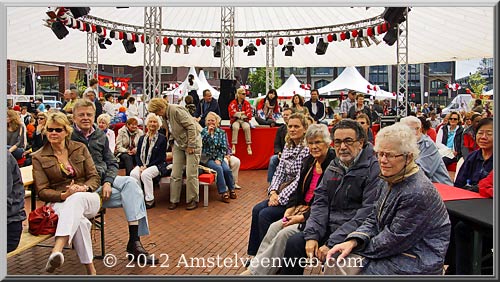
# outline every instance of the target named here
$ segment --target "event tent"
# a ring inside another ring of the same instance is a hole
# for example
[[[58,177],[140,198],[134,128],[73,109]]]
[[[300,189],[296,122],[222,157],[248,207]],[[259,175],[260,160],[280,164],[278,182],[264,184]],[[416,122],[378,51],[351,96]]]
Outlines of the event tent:
[[[175,97],[180,97],[181,100],[182,98],[182,103],[180,104],[184,105],[184,103],[183,99],[187,94],[186,90],[187,88],[188,82],[188,78],[191,73],[194,76],[195,80],[198,84],[199,85],[199,80],[194,67],[192,66],[189,71],[184,81],[175,89],[169,94]],[[198,90],[198,95],[201,99],[202,96]]]
[[[299,94],[305,98],[309,98],[310,96],[310,90],[306,90],[302,88],[301,87],[301,82],[296,78],[294,74],[291,74],[289,78],[283,83],[281,87],[276,90],[279,98],[288,98],[294,96],[295,94]]]
[[[407,18],[408,26],[408,60],[409,64],[446,61],[456,61],[474,58],[492,58],[494,51],[494,6],[496,1],[485,0],[473,6],[456,5],[431,7],[413,6]],[[6,6],[6,29],[7,59],[33,62],[48,61],[87,63],[87,33],[77,29],[69,28],[69,34],[60,41],[51,29],[44,25],[47,9],[46,5],[37,7]],[[283,35],[284,44],[295,39],[296,33],[302,29],[319,27],[345,24],[381,15],[384,11],[384,7],[377,6],[363,7],[339,7],[338,3],[332,3],[330,7],[308,7],[303,3],[298,7],[277,4],[273,7],[251,7],[246,3],[235,7],[234,32],[290,30],[288,37]],[[330,42],[325,55],[315,55],[316,44],[303,44],[295,46],[294,56],[284,56],[281,45],[275,46],[274,66],[279,67],[328,67],[392,65],[397,63],[397,44],[390,46],[384,43],[380,34],[377,39],[383,42],[378,45],[372,43],[370,47],[358,48],[351,48],[349,40]],[[171,30],[170,35],[175,38],[175,30],[193,31],[193,36],[198,32],[212,32],[211,41],[216,42],[221,29],[221,7],[195,7],[193,2],[193,7],[182,7],[164,6],[162,10],[162,29]],[[175,53],[172,47],[169,52],[161,51],[161,65],[173,66],[221,67],[221,58],[213,57],[213,45],[209,47],[189,47],[189,54]],[[125,53],[122,41],[112,38],[112,45],[107,45],[107,49],[99,49],[99,64],[140,66],[144,64],[144,49],[140,42],[135,43],[137,51],[132,54]],[[90,0],[91,9],[89,15],[110,21],[136,26],[140,31],[144,25],[144,7],[129,7],[125,9],[92,6],[94,2]],[[245,38],[243,47],[236,45],[234,49],[234,67],[262,67],[266,65],[266,46],[257,46],[256,56],[250,56],[242,50],[251,40]],[[166,2],[160,5],[175,5]]]
[[[199,85],[198,95],[200,96],[200,100],[203,96],[203,91],[206,89],[210,90],[211,93],[213,98],[218,99],[220,92],[212,87],[208,82],[206,78],[205,74],[203,70],[200,70],[198,77],[198,87]]]
[[[379,86],[376,86],[377,90],[373,90],[375,86],[368,81],[360,74],[356,68],[351,66],[352,67],[346,67],[342,73],[333,81],[318,90],[321,95],[331,95],[335,92],[346,90],[353,90],[372,96],[377,99],[397,99],[392,93],[382,90]],[[367,87],[370,86],[370,89]]]

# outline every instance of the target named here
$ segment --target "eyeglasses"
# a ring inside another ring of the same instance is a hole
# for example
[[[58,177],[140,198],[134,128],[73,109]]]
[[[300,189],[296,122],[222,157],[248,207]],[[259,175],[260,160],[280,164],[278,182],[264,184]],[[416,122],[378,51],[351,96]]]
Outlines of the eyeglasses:
[[[317,141],[313,142],[308,142],[308,145],[311,146],[315,145],[318,146],[325,143],[324,141]]]
[[[460,119],[456,118],[449,118],[449,120],[457,120],[458,121]]]
[[[44,120],[46,118],[44,117],[37,117],[38,120]]]
[[[478,131],[476,134],[477,137],[483,137],[481,136],[486,135],[487,137],[491,137],[493,136],[493,132],[491,131]]]
[[[347,138],[342,140],[338,139],[335,139],[334,142],[334,146],[336,147],[340,147],[342,143],[343,143],[348,146],[352,146],[354,143],[355,142],[360,140],[355,140],[351,138]]]
[[[50,132],[54,132],[54,131],[58,133],[60,133],[64,131],[66,129],[62,128],[47,128],[47,131]]]
[[[375,152],[375,156],[379,159],[382,159],[384,157],[389,161],[393,161],[397,158],[401,156],[405,156],[406,155],[405,153],[401,154],[397,154],[389,152]]]

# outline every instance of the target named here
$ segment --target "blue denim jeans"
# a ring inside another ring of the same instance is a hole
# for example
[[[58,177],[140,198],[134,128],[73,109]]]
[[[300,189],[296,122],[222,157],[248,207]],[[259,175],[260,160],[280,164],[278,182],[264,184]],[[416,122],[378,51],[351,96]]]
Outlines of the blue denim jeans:
[[[128,222],[133,221],[139,221],[138,230],[138,235],[140,236],[149,235],[149,230],[146,209],[143,191],[135,179],[129,176],[116,176],[112,184],[112,192],[110,198],[102,203],[102,208],[116,208],[123,207],[126,217]],[[97,193],[101,194],[102,186],[97,189]]]
[[[217,177],[216,181],[218,189],[218,192],[221,193],[227,192],[227,190],[226,186],[228,187],[230,191],[234,191],[234,184],[233,175],[231,170],[225,161],[221,161],[221,165],[216,164],[214,160],[210,160],[207,162],[207,166],[217,172]]]
[[[278,155],[274,154],[276,155],[271,156],[269,163],[267,175],[267,182],[270,183],[272,182],[272,179],[274,175],[280,160],[279,161]]]
[[[283,217],[286,207],[281,205],[275,206],[268,206],[268,198],[253,207],[252,212],[252,218],[247,255],[256,255],[260,245],[269,228],[270,225]]]

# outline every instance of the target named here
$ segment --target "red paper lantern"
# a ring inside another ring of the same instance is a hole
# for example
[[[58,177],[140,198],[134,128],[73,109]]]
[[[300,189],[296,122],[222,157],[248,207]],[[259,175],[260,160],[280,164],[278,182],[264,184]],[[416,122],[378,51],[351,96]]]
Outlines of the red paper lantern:
[[[340,38],[342,41],[346,39],[346,35],[345,32],[343,32],[340,34]]]
[[[310,42],[310,39],[307,35],[304,39],[304,43],[307,44],[311,43]]]
[[[167,37],[163,37],[163,39],[162,40],[164,45],[168,45],[168,38]]]
[[[367,88],[367,89],[371,89],[371,87],[368,83]]]
[[[283,38],[279,38],[278,40],[278,44],[281,45],[283,45],[284,41],[284,39]]]
[[[181,38],[177,38],[176,43],[178,44],[175,44],[179,46],[182,45],[182,39]]]
[[[205,44],[208,48],[211,44],[211,43],[210,39],[207,39],[205,42]]]
[[[440,89],[439,89],[437,93],[439,94],[437,95],[441,95],[443,91]]]
[[[368,27],[367,32],[367,34],[369,37],[374,35],[373,32],[373,28],[372,27]]]
[[[357,30],[353,30],[352,33],[352,37],[357,37],[358,33],[358,31]]]
[[[373,86],[373,90],[376,91],[377,91],[377,86],[375,86],[377,85]]]
[[[261,44],[261,39],[257,38],[255,42],[256,46],[260,46]]]
[[[396,92],[392,92],[393,96],[396,96]]]
[[[197,43],[196,40],[197,39],[191,39],[191,44],[194,48],[195,47]]]
[[[333,40],[333,35],[332,34],[328,34],[327,37],[328,42],[332,42]]]
[[[415,93],[411,93],[411,98],[414,99],[415,97]]]
[[[144,35],[143,33],[140,37],[141,42],[144,43]]]

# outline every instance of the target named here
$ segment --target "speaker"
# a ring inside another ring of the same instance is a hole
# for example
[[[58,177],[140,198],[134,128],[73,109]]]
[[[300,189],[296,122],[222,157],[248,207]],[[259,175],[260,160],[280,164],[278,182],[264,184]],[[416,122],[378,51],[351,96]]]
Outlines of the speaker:
[[[221,44],[220,42],[216,42],[213,50],[213,56],[216,57],[221,57]]]
[[[127,53],[134,53],[136,52],[136,48],[133,42],[134,41],[128,41],[130,40],[123,39],[122,42],[125,49]]]
[[[328,43],[324,42],[324,39],[322,38],[320,38],[317,45],[316,50],[317,51],[315,51],[317,55],[323,55],[325,54],[328,47]]]
[[[381,116],[380,121],[380,128],[381,128],[392,125],[400,121],[401,117],[399,116]]]
[[[51,28],[53,32],[54,32],[58,39],[60,39],[60,40],[67,36],[69,33],[69,32],[66,28],[61,22],[57,21],[55,21],[54,23],[53,21]]]
[[[222,120],[229,120],[229,116],[228,109],[229,103],[234,99],[235,91],[235,87],[234,87],[236,82],[234,80],[224,79],[220,79],[220,93],[218,101],[219,106]]]
[[[389,23],[391,27],[401,23],[406,20],[405,17],[406,7],[387,7],[389,8],[385,8],[383,15],[384,20],[385,20]]]
[[[74,8],[69,8],[75,19],[80,17],[88,14],[90,10],[90,7],[72,7]]]

